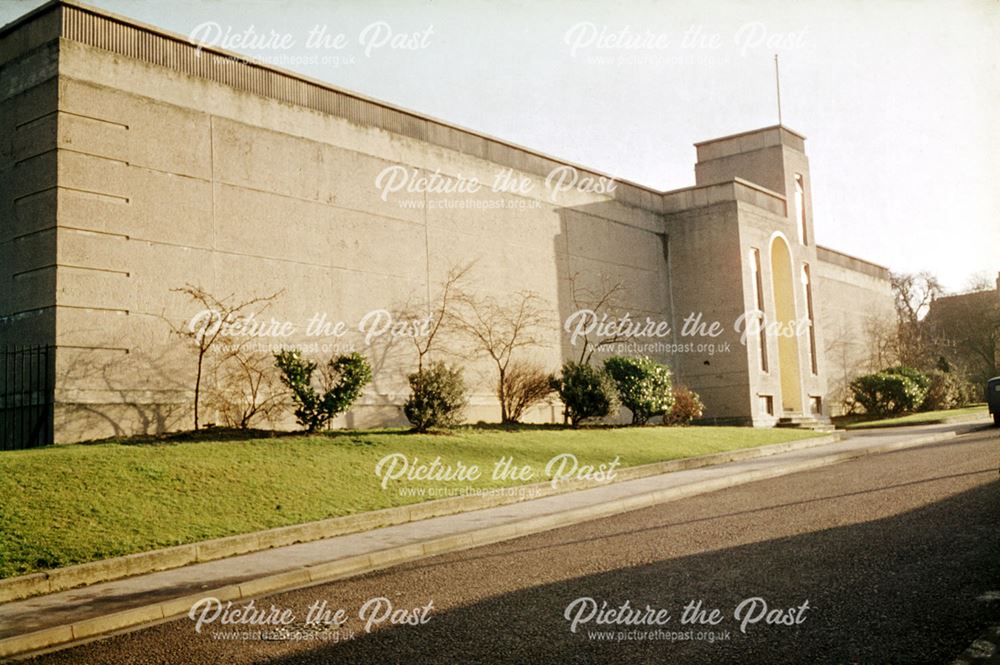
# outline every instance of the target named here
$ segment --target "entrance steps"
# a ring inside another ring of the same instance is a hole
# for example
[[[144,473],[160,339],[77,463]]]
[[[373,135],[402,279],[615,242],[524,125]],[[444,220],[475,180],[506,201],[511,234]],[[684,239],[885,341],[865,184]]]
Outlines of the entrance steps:
[[[836,430],[829,418],[823,417],[809,416],[799,414],[780,417],[776,425],[778,428],[805,429],[821,432],[832,432]]]

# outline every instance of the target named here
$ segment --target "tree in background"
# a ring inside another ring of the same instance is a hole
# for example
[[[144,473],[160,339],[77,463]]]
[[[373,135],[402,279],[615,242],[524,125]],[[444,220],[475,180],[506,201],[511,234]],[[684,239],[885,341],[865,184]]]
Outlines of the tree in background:
[[[901,364],[921,369],[929,369],[935,363],[937,345],[928,326],[923,321],[936,298],[943,293],[940,283],[934,275],[926,271],[915,273],[891,273],[890,280],[893,293],[897,317],[897,329],[895,354]]]
[[[694,420],[702,417],[704,410],[704,405],[697,393],[683,386],[674,386],[673,391],[673,405],[663,416],[664,425],[688,425]]]
[[[459,298],[461,305],[453,312],[457,327],[471,339],[475,350],[489,357],[498,371],[494,390],[501,406],[501,423],[517,423],[527,407],[545,399],[551,392],[551,375],[541,369],[522,362],[512,366],[516,351],[542,345],[541,332],[549,321],[543,300],[534,292],[522,291],[512,295],[506,302],[501,302],[492,297],[475,297],[465,293]],[[513,366],[517,371],[511,372]]]
[[[513,361],[507,369],[504,379],[505,385],[504,394],[507,416],[511,424],[520,422],[526,410],[532,406],[549,401],[554,392],[555,375],[548,371],[540,365],[526,361]]]

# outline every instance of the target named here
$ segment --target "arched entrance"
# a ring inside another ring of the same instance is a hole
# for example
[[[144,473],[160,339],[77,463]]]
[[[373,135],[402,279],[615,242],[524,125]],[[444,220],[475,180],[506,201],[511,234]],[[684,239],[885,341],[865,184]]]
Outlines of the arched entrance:
[[[778,369],[780,374],[781,396],[781,405],[784,412],[803,413],[800,373],[798,340],[792,331],[796,330],[796,312],[793,279],[792,260],[787,242],[782,236],[776,235],[771,242],[771,272],[775,311],[775,321],[778,325]]]

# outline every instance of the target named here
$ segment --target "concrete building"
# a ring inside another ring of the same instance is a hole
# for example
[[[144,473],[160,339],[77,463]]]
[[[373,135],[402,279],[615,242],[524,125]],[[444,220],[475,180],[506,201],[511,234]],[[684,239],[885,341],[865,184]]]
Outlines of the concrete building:
[[[343,422],[352,426],[398,422],[414,354],[405,339],[366,340],[357,326],[370,312],[433,299],[442,278],[455,266],[473,262],[466,289],[501,300],[528,289],[546,302],[551,323],[528,355],[553,370],[581,351],[564,322],[609,284],[623,285],[611,316],[668,323],[670,332],[601,350],[638,349],[671,364],[677,378],[704,396],[707,421],[772,426],[781,417],[831,413],[831,391],[866,352],[860,337],[867,317],[893,311],[886,269],[816,245],[809,168],[802,135],[778,125],[696,144],[695,187],[657,191],[217,50],[196,48],[183,37],[71,1],[54,1],[0,30],[0,342],[54,346],[54,433],[57,441],[189,427],[195,358],[188,342],[170,332],[195,315],[191,301],[174,290],[190,283],[222,297],[247,298],[281,291],[265,316],[295,324],[283,343],[316,342],[303,332],[318,314],[347,323],[350,333],[335,341],[368,354],[377,372],[367,394]],[[465,360],[474,390],[469,419],[497,420],[489,363]],[[761,309],[769,326],[745,335],[739,324]],[[559,419],[557,404],[533,412],[534,419]],[[846,336],[850,342],[831,363],[829,344]],[[403,172],[408,184],[394,192],[385,184]]]
[[[939,296],[932,301],[924,322],[931,332],[940,359],[979,385],[1000,374],[1000,272],[995,281],[995,288],[983,288],[969,292]]]

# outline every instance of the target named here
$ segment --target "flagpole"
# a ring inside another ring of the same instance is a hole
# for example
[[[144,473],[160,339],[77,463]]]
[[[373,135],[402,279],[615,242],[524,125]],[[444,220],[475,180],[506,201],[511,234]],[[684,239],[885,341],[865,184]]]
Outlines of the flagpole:
[[[780,87],[780,82],[779,63],[778,56],[776,53],[774,57],[775,66],[776,88],[777,98],[778,122],[780,127],[782,124],[781,100]]]

